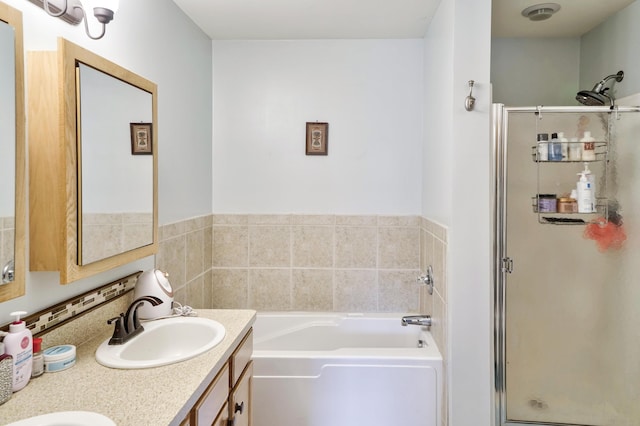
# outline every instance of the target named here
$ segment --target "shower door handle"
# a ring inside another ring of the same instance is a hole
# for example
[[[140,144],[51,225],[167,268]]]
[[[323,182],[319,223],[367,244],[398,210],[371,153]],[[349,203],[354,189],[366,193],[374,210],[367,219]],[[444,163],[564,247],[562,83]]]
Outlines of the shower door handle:
[[[511,273],[513,272],[513,261],[510,257],[506,257],[502,259],[502,265],[501,270],[502,272]]]

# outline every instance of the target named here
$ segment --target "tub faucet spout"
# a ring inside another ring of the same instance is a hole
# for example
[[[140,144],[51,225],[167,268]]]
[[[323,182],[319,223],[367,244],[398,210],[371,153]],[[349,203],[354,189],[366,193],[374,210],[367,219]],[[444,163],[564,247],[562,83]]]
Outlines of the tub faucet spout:
[[[432,324],[431,315],[415,315],[413,316],[406,316],[402,317],[401,322],[402,326],[412,325],[416,325],[430,327]]]

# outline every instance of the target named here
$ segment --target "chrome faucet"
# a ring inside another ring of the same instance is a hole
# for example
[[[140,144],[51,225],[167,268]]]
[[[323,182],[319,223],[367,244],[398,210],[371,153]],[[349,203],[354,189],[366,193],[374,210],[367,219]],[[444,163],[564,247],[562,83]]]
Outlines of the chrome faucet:
[[[430,327],[432,324],[431,315],[415,315],[413,316],[406,316],[402,317],[401,322],[402,326],[412,325],[416,325]]]
[[[122,313],[117,317],[112,318],[107,321],[108,324],[115,323],[113,335],[109,341],[108,345],[116,345],[123,344],[135,336],[141,333],[144,329],[139,320],[137,313],[137,309],[145,303],[143,302],[149,302],[151,305],[156,306],[164,302],[156,296],[143,296],[133,301],[127,310],[126,314]]]

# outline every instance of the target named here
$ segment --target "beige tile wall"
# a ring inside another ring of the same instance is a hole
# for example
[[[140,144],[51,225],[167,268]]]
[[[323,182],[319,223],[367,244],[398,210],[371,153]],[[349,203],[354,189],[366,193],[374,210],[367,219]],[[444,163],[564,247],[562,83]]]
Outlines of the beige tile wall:
[[[153,215],[148,213],[84,213],[82,217],[82,237],[83,263],[87,264],[97,260],[103,259],[134,248],[149,244],[153,238]]]
[[[448,342],[447,329],[447,289],[448,285],[446,273],[447,255],[447,228],[422,217],[420,235],[421,254],[420,261],[420,270],[425,271],[430,264],[433,268],[434,290],[432,295],[428,294],[426,287],[420,288],[420,312],[426,314],[432,314],[432,324],[431,331],[443,357],[444,378],[447,378],[447,346]],[[447,380],[443,380],[443,396],[441,405],[442,425],[446,426],[448,422]]]
[[[160,247],[156,262],[157,267],[168,272],[178,301],[195,307],[228,308],[248,308],[263,310],[417,312],[420,308],[418,297],[420,290],[416,283],[420,265],[420,240],[421,218],[414,216],[265,215],[212,215],[160,227]]]
[[[156,261],[156,267],[169,272],[176,300],[196,308],[249,308],[260,310],[415,312],[432,315],[433,323],[431,330],[443,356],[445,372],[447,368],[447,278],[446,273],[447,251],[447,228],[425,218],[413,216],[270,215],[210,215],[160,227],[160,245]],[[428,295],[426,288],[417,285],[416,277],[427,269],[428,264],[433,266],[435,284],[434,295]],[[448,425],[446,380],[445,379],[441,407],[443,426]]]

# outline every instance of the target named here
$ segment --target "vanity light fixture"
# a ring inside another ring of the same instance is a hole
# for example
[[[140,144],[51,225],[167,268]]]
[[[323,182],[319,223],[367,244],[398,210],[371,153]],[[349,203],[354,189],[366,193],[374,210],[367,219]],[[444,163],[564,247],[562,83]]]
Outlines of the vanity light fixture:
[[[522,11],[522,15],[532,21],[540,21],[548,19],[560,9],[560,5],[556,3],[543,3],[527,7]]]
[[[85,30],[88,37],[94,40],[102,39],[106,31],[106,25],[112,20],[119,5],[119,0],[83,0],[88,10],[92,10],[95,17],[102,25],[102,32],[97,36],[91,35],[89,28],[87,16],[83,3],[79,0],[28,0],[42,8],[51,16],[58,17],[71,25],[77,25],[84,20],[85,24]]]

